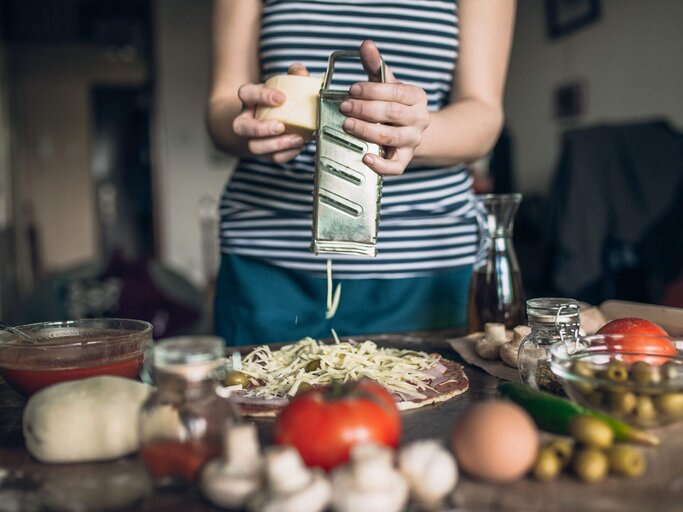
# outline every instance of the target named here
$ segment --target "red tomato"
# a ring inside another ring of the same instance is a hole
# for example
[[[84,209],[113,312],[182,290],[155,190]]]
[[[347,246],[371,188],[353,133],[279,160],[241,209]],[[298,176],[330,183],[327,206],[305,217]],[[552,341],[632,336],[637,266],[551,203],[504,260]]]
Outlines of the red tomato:
[[[667,356],[676,355],[677,351],[674,346],[668,338],[668,333],[660,326],[652,322],[638,318],[622,318],[611,321],[598,330],[596,334],[605,335],[624,335],[613,339],[605,338],[609,349],[614,351]],[[624,356],[623,360],[630,363],[641,360],[654,364],[662,364],[667,359],[655,357]]]
[[[279,444],[287,444],[295,446],[308,466],[318,466],[328,470],[348,460],[351,447],[356,444],[364,442],[373,442],[396,448],[400,440],[400,417],[395,401],[389,392],[378,384],[368,380],[363,380],[344,385],[313,389],[295,398],[281,413],[276,422],[275,429],[275,442]]]

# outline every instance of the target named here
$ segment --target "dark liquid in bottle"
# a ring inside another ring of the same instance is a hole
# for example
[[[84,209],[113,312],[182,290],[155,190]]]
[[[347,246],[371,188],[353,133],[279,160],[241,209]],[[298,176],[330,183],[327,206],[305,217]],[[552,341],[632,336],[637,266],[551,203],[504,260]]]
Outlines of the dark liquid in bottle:
[[[512,270],[502,271],[499,267],[497,272],[488,272],[485,266],[473,273],[471,280],[469,292],[468,319],[468,333],[484,331],[485,323],[502,323],[509,329],[525,323],[524,301],[521,274],[519,270]]]

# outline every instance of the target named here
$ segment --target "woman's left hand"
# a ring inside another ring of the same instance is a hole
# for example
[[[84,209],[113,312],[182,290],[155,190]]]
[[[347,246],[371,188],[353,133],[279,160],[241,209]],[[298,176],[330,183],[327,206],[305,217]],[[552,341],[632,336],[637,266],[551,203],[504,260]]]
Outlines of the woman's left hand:
[[[374,42],[367,40],[360,47],[361,61],[369,76],[369,82],[354,83],[350,89],[350,97],[341,103],[340,109],[342,113],[348,116],[343,125],[345,131],[363,140],[381,145],[385,150],[384,158],[369,154],[364,155],[363,162],[377,173],[383,175],[401,175],[413,158],[415,150],[421,142],[423,133],[430,123],[427,96],[424,90],[416,86],[400,83],[387,66],[385,70],[385,83],[379,83],[380,77],[381,56]]]

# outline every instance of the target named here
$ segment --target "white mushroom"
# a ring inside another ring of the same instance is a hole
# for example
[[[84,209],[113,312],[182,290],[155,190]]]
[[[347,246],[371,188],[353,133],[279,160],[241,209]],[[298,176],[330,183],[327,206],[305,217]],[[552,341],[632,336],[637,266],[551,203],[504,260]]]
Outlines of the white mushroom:
[[[332,484],[333,488],[332,505],[334,510],[338,512],[398,512],[405,506],[408,496],[408,486],[404,478],[393,466],[393,454],[391,450],[383,446],[368,443],[354,446],[351,452],[351,459],[350,463],[335,470],[332,474]]]
[[[504,324],[498,323],[485,323],[485,334],[483,338],[478,339],[475,343],[475,352],[483,359],[494,360],[499,358],[500,347],[509,340]]]
[[[399,469],[408,482],[413,499],[429,510],[435,509],[454,488],[458,478],[458,469],[454,458],[451,453],[436,440],[423,440],[412,443],[401,450],[399,457]]]
[[[524,325],[520,325],[513,328],[513,334],[512,341],[506,343],[500,347],[500,357],[504,363],[511,367],[516,368],[518,367],[518,356],[519,348],[522,342],[531,332],[531,328]]]
[[[524,325],[519,325],[513,328],[513,337],[512,341],[520,345],[524,339],[531,333],[531,327]]]
[[[520,346],[520,342],[516,342],[513,338],[513,341],[506,343],[500,347],[499,352],[500,357],[503,362],[507,365],[513,368],[518,368],[518,355]]]
[[[298,452],[293,446],[277,446],[269,449],[266,453],[266,478],[268,486],[266,492],[258,495],[249,503],[249,510],[256,512],[320,512],[326,508],[329,503],[331,494],[331,486],[321,470],[308,468],[304,465]]]
[[[253,424],[238,424],[226,431],[224,442],[224,453],[222,458],[211,461],[203,471],[201,479],[201,488],[203,493],[209,501],[218,506],[228,508],[241,508],[252,494],[259,489],[262,483],[262,470],[263,462],[259,452],[259,446],[256,428]]]
[[[485,338],[491,342],[504,343],[507,339],[507,335],[505,325],[501,323],[485,323]]]

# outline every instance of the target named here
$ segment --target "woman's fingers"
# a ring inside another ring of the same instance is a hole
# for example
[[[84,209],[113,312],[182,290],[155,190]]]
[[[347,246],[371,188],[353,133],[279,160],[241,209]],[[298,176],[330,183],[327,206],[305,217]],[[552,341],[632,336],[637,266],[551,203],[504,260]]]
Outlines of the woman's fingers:
[[[382,58],[378,48],[372,40],[365,40],[361,45],[359,50],[361,62],[364,69],[368,74],[369,81],[374,82],[381,82],[381,74]],[[398,82],[388,66],[385,66],[385,82],[390,83]]]
[[[394,83],[381,83],[359,82],[351,86],[349,91],[352,98],[369,101],[387,101],[400,103],[406,105],[426,105],[428,99],[424,90],[416,86],[406,84]]]
[[[309,73],[307,69],[304,64],[298,63],[294,63],[289,66],[288,70],[288,74],[290,75],[305,76],[309,76]]]
[[[266,87],[261,84],[243,84],[238,91],[238,97],[247,108],[252,108],[260,105],[270,107],[275,107],[283,104],[286,100],[285,94],[279,90]]]
[[[401,148],[389,148],[384,158],[371,154],[364,155],[363,162],[371,169],[378,174],[386,176],[396,176],[402,174],[412,158],[412,151]]]
[[[275,153],[271,157],[272,160],[277,163],[284,163],[289,161],[293,159],[301,153],[302,147],[292,149]]]
[[[254,118],[252,111],[244,111],[235,118],[233,122],[233,131],[239,136],[249,138],[260,138],[283,134],[285,130],[284,124],[278,121],[261,121]]]
[[[362,140],[383,146],[400,147],[408,146],[415,147],[419,145],[421,141],[422,131],[413,127],[395,126],[391,126],[384,124],[378,124],[352,118],[347,118],[343,124],[343,129],[348,133],[357,137]]]
[[[352,117],[370,122],[381,123],[385,123],[404,126],[427,126],[429,122],[429,117],[428,113],[425,109],[415,108],[397,102],[381,101],[366,101],[350,98],[340,103],[340,111],[347,116]]]
[[[291,134],[265,138],[252,139],[248,141],[247,146],[250,152],[255,155],[267,155],[294,149],[300,150],[304,143],[302,136]]]

